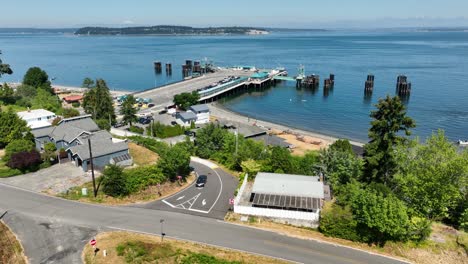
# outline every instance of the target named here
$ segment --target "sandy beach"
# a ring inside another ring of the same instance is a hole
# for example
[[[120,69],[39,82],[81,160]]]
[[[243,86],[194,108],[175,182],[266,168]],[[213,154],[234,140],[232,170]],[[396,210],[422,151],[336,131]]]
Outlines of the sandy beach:
[[[72,93],[83,94],[89,88],[76,87],[72,86],[68,86],[52,84],[52,88],[57,89],[58,89],[62,92],[68,92]],[[124,91],[119,90],[121,91],[111,90],[110,88],[110,92],[112,96],[121,96],[126,94],[130,94],[132,92]],[[8,83],[9,86],[14,87],[21,85],[21,83]]]
[[[209,106],[212,116],[231,121],[251,125],[255,125],[270,130],[271,133],[283,138],[289,143],[297,146],[301,145],[301,150],[299,151],[315,150],[326,147],[336,141],[338,138],[333,137],[309,131],[293,128],[278,124],[256,119],[253,119],[228,110],[218,103],[211,103]],[[365,143],[354,141],[350,141],[352,145],[359,147],[363,147]]]

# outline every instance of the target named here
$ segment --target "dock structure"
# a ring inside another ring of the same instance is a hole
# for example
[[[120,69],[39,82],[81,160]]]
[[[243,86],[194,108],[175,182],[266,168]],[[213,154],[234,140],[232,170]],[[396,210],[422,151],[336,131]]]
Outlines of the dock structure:
[[[329,89],[333,89],[334,87],[334,82],[335,76],[334,74],[330,74],[329,78],[324,80],[324,88],[325,90]]]
[[[365,88],[364,90],[365,94],[369,94],[373,92],[374,84],[374,77],[375,79],[374,75],[370,74],[367,77],[367,79],[365,83]]]
[[[215,101],[221,98],[243,92],[265,88],[276,81],[274,77],[285,73],[282,71],[275,71],[267,70],[259,71],[261,78],[251,78],[257,76],[255,72],[230,69],[224,68],[212,73],[207,73],[198,77],[186,79],[178,82],[154,88],[144,91],[134,93],[134,96],[144,98],[151,99],[156,106],[152,109],[159,110],[173,105],[173,99],[174,95],[186,92],[198,91],[200,95],[200,103],[206,103]],[[270,73],[265,75],[266,72]]]
[[[411,92],[411,84],[408,80],[407,76],[403,75],[399,75],[397,78],[396,90],[396,94],[400,96],[409,96]]]
[[[162,70],[162,63],[158,61],[156,62],[154,62],[154,67],[156,74],[161,74]]]

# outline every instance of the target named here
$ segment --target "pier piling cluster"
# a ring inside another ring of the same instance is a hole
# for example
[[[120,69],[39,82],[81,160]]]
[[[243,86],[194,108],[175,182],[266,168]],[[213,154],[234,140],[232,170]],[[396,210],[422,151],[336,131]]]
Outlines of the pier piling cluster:
[[[334,80],[335,76],[334,74],[330,74],[329,78],[324,80],[324,89],[333,89],[334,85]]]
[[[365,94],[371,94],[373,92],[374,84],[374,79],[375,79],[374,75],[370,74],[367,77],[367,79],[365,83]]]
[[[400,75],[397,77],[396,92],[399,96],[408,96],[411,92],[411,84],[412,83],[408,82],[407,76],[403,75]]]
[[[306,76],[304,79],[297,79],[296,86],[298,88],[311,88],[315,89],[319,87],[320,81],[320,77],[321,76],[313,74],[315,75]]]

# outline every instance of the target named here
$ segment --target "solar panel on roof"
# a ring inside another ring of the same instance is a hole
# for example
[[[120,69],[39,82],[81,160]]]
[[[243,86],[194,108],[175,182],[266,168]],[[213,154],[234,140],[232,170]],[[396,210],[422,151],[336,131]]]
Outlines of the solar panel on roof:
[[[260,194],[258,193],[254,195],[253,202],[253,206],[259,207],[288,209],[299,210],[311,211],[312,210],[319,209],[321,204],[319,198],[295,196],[276,195],[270,194]]]

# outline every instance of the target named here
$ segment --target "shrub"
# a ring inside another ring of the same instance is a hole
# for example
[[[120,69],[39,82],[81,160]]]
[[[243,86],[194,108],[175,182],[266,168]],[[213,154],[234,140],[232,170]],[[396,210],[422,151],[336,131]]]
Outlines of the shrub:
[[[409,226],[409,235],[410,235],[409,239],[414,241],[419,242],[423,241],[427,239],[431,233],[431,222],[428,220],[424,218],[417,217],[413,217],[410,219]]]
[[[334,203],[325,205],[321,213],[320,218],[320,222],[319,231],[328,236],[337,237],[353,241],[360,241],[361,239],[357,231],[357,223],[354,219],[350,208],[341,206]]]
[[[172,180],[175,180],[178,175],[184,177],[188,175],[190,171],[190,153],[186,151],[183,145],[177,144],[171,148],[165,153],[160,158],[158,162],[158,167],[161,168],[162,172],[166,175]]]
[[[151,124],[147,130],[148,134],[149,135],[157,137],[162,138],[166,138],[173,137],[181,135],[183,135],[186,130],[185,128],[179,125],[172,126],[161,124],[158,120],[158,122]],[[152,131],[152,135],[151,134]]]
[[[139,167],[123,171],[124,173],[127,189],[129,193],[134,193],[144,189],[151,185],[156,185],[157,183],[161,183],[167,180],[167,177],[164,176],[159,168],[154,165],[150,165],[152,166]]]
[[[68,118],[75,117],[80,115],[80,112],[78,110],[71,108],[64,108],[62,112],[62,114],[64,118]]]
[[[181,264],[239,264],[242,262],[235,261],[231,261],[219,259],[213,256],[208,255],[201,253],[190,253],[190,254],[186,256],[182,259]]]
[[[145,138],[140,136],[131,136],[133,137],[129,137],[129,139],[138,144],[156,153],[161,156],[162,155],[169,149],[169,147],[166,143],[149,138]]]
[[[6,147],[5,150],[5,155],[3,159],[7,163],[11,158],[13,154],[21,152],[29,152],[33,150],[34,148],[34,143],[28,140],[22,139],[12,140]]]
[[[111,128],[111,124],[110,124],[108,119],[99,119],[95,121],[97,122],[96,123],[100,129],[104,130],[108,130],[108,132]]]
[[[52,126],[57,126],[62,119],[61,117],[56,117],[52,122]]]
[[[136,126],[130,126],[129,129],[129,131],[135,133],[139,134],[143,134],[144,132],[144,128],[143,128]]]
[[[20,171],[24,172],[28,170],[37,170],[37,166],[42,162],[40,154],[36,150],[32,150],[30,151],[23,151],[12,154],[7,164],[10,168],[15,169],[22,170]]]
[[[73,102],[72,105],[75,109],[76,108],[80,107],[81,103],[80,105],[80,102]]]
[[[103,177],[102,183],[103,185],[103,192],[108,195],[114,197],[120,197],[128,195],[130,193],[128,189],[126,179],[123,172],[122,168],[116,165],[109,165],[104,169],[102,177]]]

